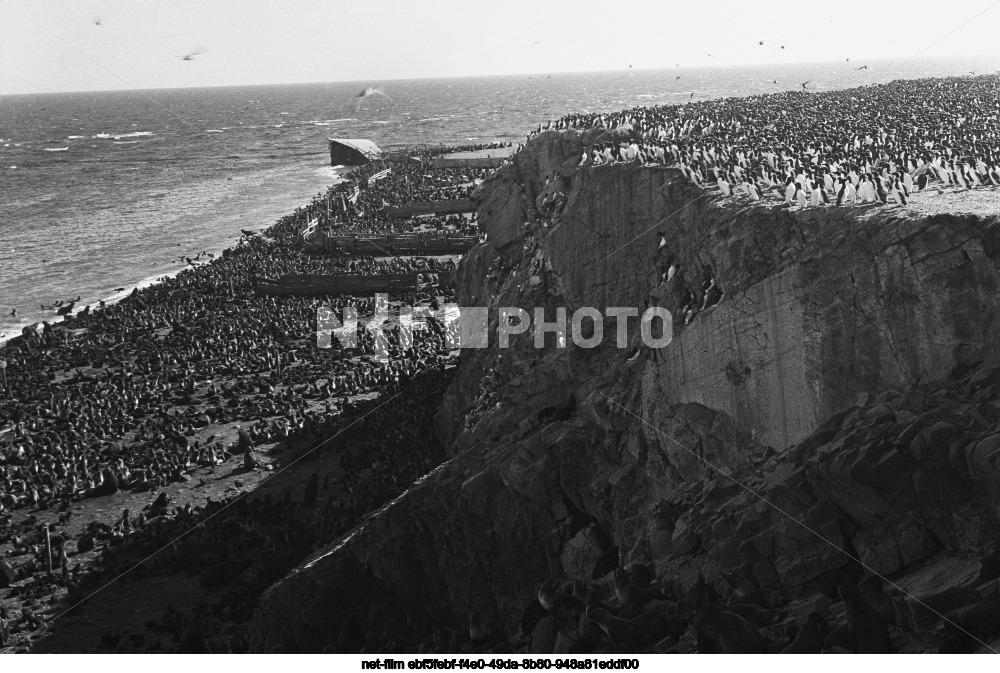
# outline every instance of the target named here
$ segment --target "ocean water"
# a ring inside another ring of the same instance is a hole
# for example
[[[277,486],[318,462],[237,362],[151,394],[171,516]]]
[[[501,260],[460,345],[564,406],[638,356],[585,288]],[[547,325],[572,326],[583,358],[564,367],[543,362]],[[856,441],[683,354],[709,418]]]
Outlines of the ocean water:
[[[206,251],[217,253],[235,242],[242,229],[262,229],[322,191],[337,178],[329,163],[327,137],[368,138],[387,149],[404,146],[520,141],[539,124],[572,111],[593,112],[798,89],[808,79],[810,89],[822,91],[909,78],[993,72],[1000,68],[1000,57],[871,61],[866,71],[853,62],[444,79],[0,96],[0,336],[0,342],[19,333],[23,326],[56,316],[39,305],[81,296],[78,307],[117,297],[186,266],[180,258]],[[356,93],[377,83],[387,94],[356,100]]]

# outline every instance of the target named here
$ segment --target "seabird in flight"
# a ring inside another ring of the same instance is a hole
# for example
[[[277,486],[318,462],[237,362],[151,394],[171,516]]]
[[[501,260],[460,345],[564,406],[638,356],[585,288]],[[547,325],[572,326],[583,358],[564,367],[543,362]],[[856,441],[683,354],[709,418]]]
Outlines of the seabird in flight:
[[[199,57],[208,49],[204,47],[197,47],[195,50],[183,56],[179,56],[175,55],[175,57],[185,61],[190,61],[194,60]]]

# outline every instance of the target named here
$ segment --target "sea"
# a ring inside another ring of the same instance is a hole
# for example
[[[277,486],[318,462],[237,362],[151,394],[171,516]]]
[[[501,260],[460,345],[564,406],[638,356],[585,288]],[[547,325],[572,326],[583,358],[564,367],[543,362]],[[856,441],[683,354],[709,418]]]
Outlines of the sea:
[[[496,76],[486,77],[16,95],[0,96],[0,343],[19,334],[24,326],[58,317],[40,306],[80,297],[77,308],[103,300],[111,302],[188,266],[183,259],[233,246],[243,229],[259,231],[324,191],[339,178],[329,159],[327,138],[368,138],[384,149],[500,142],[518,143],[541,124],[571,112],[593,112],[794,90],[807,80],[810,90],[821,91],[888,82],[895,79],[992,73],[1000,67],[1000,56],[897,60]],[[368,87],[378,87],[385,93],[357,98]]]

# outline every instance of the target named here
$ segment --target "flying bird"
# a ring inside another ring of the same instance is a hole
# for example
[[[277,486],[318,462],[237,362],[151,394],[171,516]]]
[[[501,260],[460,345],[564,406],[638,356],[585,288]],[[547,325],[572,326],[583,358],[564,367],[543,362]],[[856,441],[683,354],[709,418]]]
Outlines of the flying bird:
[[[867,65],[863,65],[863,66],[855,69],[857,70],[868,69],[868,67]]]
[[[199,57],[208,50],[206,47],[197,47],[195,50],[183,56],[179,56],[175,55],[175,57],[185,61],[190,61],[194,60]]]
[[[807,87],[806,85],[812,80],[808,80],[802,83],[801,84],[801,85],[803,89],[807,89]]]

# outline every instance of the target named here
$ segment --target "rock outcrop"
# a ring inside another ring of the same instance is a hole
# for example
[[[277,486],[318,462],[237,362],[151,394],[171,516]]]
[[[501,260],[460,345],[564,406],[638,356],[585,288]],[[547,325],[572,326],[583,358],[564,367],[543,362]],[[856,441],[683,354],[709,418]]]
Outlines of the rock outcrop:
[[[511,636],[541,583],[551,577],[601,579],[620,562],[649,561],[678,584],[737,570],[764,586],[775,604],[805,604],[822,594],[835,601],[837,584],[866,570],[890,577],[896,585],[899,624],[921,648],[933,641],[943,613],[982,608],[995,589],[980,581],[979,560],[997,541],[1000,494],[1000,368],[996,368],[1000,237],[999,216],[957,212],[920,195],[906,208],[879,205],[799,210],[704,192],[672,168],[629,165],[576,168],[582,146],[602,137],[599,131],[541,133],[483,185],[476,197],[489,240],[462,260],[460,304],[490,306],[490,348],[463,351],[460,374],[445,398],[436,424],[452,458],[336,544],[320,552],[267,592],[254,622],[259,650],[333,650],[346,624],[399,649],[439,626],[463,626],[472,610]],[[595,348],[559,347],[553,334],[537,349],[530,331],[497,345],[498,307],[545,308],[550,321],[558,309],[634,307],[640,312],[655,304],[675,315],[671,345],[654,351],[641,345],[638,319],[631,319],[619,349],[613,320],[605,320],[603,342]],[[702,300],[706,276],[725,294],[715,306]],[[545,407],[566,408],[571,397],[576,406],[568,418],[538,417]],[[684,303],[705,307],[684,325]]]

